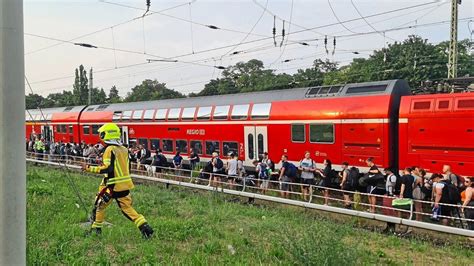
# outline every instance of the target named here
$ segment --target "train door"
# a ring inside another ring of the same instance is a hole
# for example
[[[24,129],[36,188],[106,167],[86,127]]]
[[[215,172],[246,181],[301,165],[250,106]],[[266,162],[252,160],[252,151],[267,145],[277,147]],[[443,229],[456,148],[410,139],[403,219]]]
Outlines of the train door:
[[[128,126],[122,126],[122,143],[128,145],[129,145],[129,135]]]
[[[54,141],[53,134],[54,131],[52,126],[41,126],[41,135],[45,140],[50,142]]]
[[[261,155],[268,150],[268,146],[267,127],[265,126],[244,126],[244,133],[245,155],[245,162],[248,166],[250,164],[255,160],[259,160]]]

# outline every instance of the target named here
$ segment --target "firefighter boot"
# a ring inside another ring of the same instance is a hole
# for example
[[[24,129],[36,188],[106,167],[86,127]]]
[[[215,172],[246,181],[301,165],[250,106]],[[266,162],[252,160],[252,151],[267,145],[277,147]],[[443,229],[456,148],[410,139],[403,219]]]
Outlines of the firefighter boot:
[[[141,230],[142,236],[146,239],[147,239],[151,238],[154,232],[152,228],[147,224],[149,223],[145,223],[139,227],[140,232]]]

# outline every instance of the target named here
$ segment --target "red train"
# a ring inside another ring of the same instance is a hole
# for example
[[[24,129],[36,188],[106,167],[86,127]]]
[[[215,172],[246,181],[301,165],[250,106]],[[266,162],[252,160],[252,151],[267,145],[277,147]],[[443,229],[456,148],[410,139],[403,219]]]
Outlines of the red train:
[[[105,122],[115,122],[123,129],[123,141],[128,144],[141,143],[151,149],[161,148],[164,154],[171,156],[178,150],[185,158],[192,146],[205,161],[215,150],[227,155],[231,151],[237,152],[246,165],[250,166],[252,161],[265,151],[276,161],[286,152],[291,161],[299,161],[307,150],[311,151],[316,162],[320,163],[327,157],[338,163],[346,161],[353,165],[364,167],[366,158],[374,157],[378,165],[399,168],[416,165],[434,172],[440,171],[443,164],[451,164],[455,173],[463,175],[474,175],[474,93],[437,94],[411,96],[408,84],[403,79],[374,82],[248,93],[155,101],[43,109],[43,114],[38,110],[30,110],[26,114],[26,126],[27,138],[39,133],[45,138],[57,141],[94,143],[98,141],[97,129]]]

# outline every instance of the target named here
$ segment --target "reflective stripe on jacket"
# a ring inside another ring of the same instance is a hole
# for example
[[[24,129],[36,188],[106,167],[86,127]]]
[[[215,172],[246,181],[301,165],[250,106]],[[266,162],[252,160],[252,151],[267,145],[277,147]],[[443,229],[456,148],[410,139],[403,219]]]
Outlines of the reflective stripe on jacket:
[[[88,172],[104,174],[106,176],[103,180],[101,185],[105,185],[112,188],[113,191],[121,191],[133,189],[134,185],[131,178],[129,164],[128,151],[124,146],[109,145],[105,150],[103,156],[102,165],[98,166],[91,166],[88,168]]]

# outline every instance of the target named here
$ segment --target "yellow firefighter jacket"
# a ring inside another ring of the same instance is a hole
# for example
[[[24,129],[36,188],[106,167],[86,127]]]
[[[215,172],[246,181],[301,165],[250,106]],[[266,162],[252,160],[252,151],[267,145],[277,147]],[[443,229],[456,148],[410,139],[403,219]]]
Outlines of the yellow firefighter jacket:
[[[90,166],[87,168],[87,172],[104,174],[105,176],[102,181],[101,186],[107,186],[112,190],[116,192],[124,191],[129,190],[135,188],[131,178],[130,173],[128,151],[125,147],[121,146],[113,145],[108,145],[105,150],[103,157],[103,164],[99,166]]]

